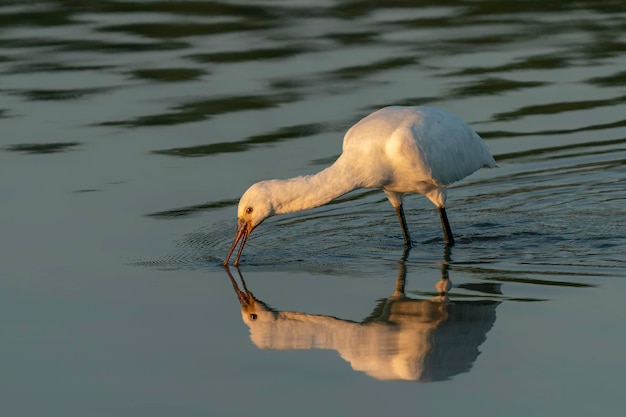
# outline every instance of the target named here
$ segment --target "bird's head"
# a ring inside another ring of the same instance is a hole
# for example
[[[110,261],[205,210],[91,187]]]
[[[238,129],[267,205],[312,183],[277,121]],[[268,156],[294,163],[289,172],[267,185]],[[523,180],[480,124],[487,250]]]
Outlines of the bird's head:
[[[241,245],[232,265],[238,265],[243,248],[252,230],[260,224],[267,218],[274,214],[274,209],[271,200],[271,194],[266,181],[254,184],[244,193],[239,202],[238,209],[238,224],[233,243],[231,248],[226,258],[222,264],[226,266],[238,243],[241,241]]]

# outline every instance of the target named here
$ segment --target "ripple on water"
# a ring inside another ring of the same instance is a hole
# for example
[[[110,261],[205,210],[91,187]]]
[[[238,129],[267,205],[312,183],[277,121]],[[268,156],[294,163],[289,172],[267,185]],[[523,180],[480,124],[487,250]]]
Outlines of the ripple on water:
[[[624,134],[626,97],[620,89],[626,76],[622,63],[625,49],[621,35],[624,24],[617,2],[535,3],[511,2],[495,7],[492,2],[410,8],[360,1],[346,3],[246,5],[227,2],[103,2],[78,8],[43,8],[17,4],[3,11],[0,70],[9,82],[0,93],[13,102],[0,110],[3,121],[33,120],[34,125],[48,126],[48,110],[63,105],[54,122],[64,133],[80,124],[98,134],[134,129],[130,142],[167,127],[185,132],[140,148],[160,168],[167,157],[178,157],[175,163],[193,165],[186,157],[207,157],[206,170],[211,173],[211,158],[257,152],[272,145],[279,156],[283,145],[336,136],[338,142],[345,128],[372,110],[387,104],[434,104],[455,109],[473,124],[494,150],[501,167],[457,185],[449,192],[448,211],[458,243],[448,261],[457,268],[481,264],[484,272],[528,274],[533,279],[556,274],[563,282],[594,273],[623,276],[625,237],[623,217],[626,155]],[[271,219],[254,232],[242,258],[246,268],[282,268],[368,272],[374,264],[397,262],[402,256],[402,239],[393,210],[379,192],[355,192],[328,206],[300,214]],[[234,225],[219,225],[199,229],[177,241],[175,253],[139,263],[166,268],[204,268],[218,265],[231,243]],[[442,236],[436,211],[424,198],[412,196],[406,204],[415,245],[406,262],[444,263]],[[6,151],[42,154],[69,151],[80,145],[81,154],[94,150],[91,143],[58,138],[42,144],[36,140],[2,145]],[[184,207],[176,206],[147,214],[155,220],[173,220],[237,205],[233,195]],[[301,158],[301,166],[329,164],[340,146]],[[50,73],[59,78],[52,89],[48,81]],[[144,102],[158,105],[144,112]]]
[[[81,144],[77,142],[64,142],[62,143],[25,143],[10,145],[5,148],[6,150],[14,152],[20,152],[30,154],[48,154],[64,152],[73,149]]]

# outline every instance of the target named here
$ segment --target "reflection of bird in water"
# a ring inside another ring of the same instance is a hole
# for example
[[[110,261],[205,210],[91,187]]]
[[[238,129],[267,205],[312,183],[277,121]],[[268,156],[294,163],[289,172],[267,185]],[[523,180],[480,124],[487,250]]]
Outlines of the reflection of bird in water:
[[[403,263],[393,295],[380,301],[370,316],[360,323],[329,316],[289,311],[277,311],[255,298],[247,288],[240,272],[243,290],[239,288],[235,280],[227,269],[241,304],[243,320],[250,330],[251,341],[260,349],[335,349],[342,358],[350,363],[353,369],[380,380],[441,381],[470,370],[479,353],[478,347],[483,343],[496,318],[495,311],[500,302],[487,300],[477,301],[450,302],[444,293],[430,300],[419,300],[406,297],[404,290],[406,271]],[[450,288],[444,265],[443,276],[438,286],[442,288]]]
[[[321,206],[342,195],[359,188],[375,188],[382,189],[395,209],[401,225],[406,247],[412,246],[404,214],[402,202],[405,193],[417,193],[425,195],[438,208],[446,244],[452,247],[454,240],[445,210],[446,186],[462,179],[483,167],[494,167],[496,163],[483,140],[463,121],[455,115],[444,110],[430,107],[413,107],[391,106],[377,111],[364,118],[349,129],[343,140],[343,153],[331,166],[314,175],[301,176],[285,180],[271,180],[258,182],[250,187],[241,198],[238,207],[238,226],[232,246],[223,264],[226,265],[241,240],[241,245],[233,263],[237,265],[248,236],[256,226],[272,215],[295,212]]]

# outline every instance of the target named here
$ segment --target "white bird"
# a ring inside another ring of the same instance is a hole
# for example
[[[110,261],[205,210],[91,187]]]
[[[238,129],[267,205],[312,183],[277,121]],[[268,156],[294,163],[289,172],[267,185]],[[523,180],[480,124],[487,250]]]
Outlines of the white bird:
[[[349,129],[343,140],[343,152],[333,164],[317,174],[297,177],[284,180],[268,180],[255,183],[241,197],[238,207],[238,225],[232,246],[223,264],[227,265],[240,240],[239,250],[232,265],[238,265],[243,248],[252,230],[272,215],[289,213],[317,207],[358,188],[379,188],[383,190],[397,213],[402,229],[405,245],[411,248],[411,241],[402,205],[403,196],[407,193],[424,194],[439,210],[446,245],[453,246],[454,241],[445,208],[447,186],[484,167],[495,167],[496,163],[484,141],[459,117],[443,109],[423,106],[408,107],[400,106],[389,106],[381,109],[365,117]]]

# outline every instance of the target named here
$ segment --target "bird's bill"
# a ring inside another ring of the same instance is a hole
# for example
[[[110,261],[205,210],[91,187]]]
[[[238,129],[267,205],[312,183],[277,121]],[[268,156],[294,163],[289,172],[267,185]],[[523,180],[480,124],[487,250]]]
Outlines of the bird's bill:
[[[236,266],[239,264],[239,260],[248,237],[252,229],[245,219],[241,218],[239,220],[233,243],[230,249],[226,258],[222,264],[224,265],[228,265],[228,263],[239,242],[241,241],[240,247],[234,260],[232,265]]]

